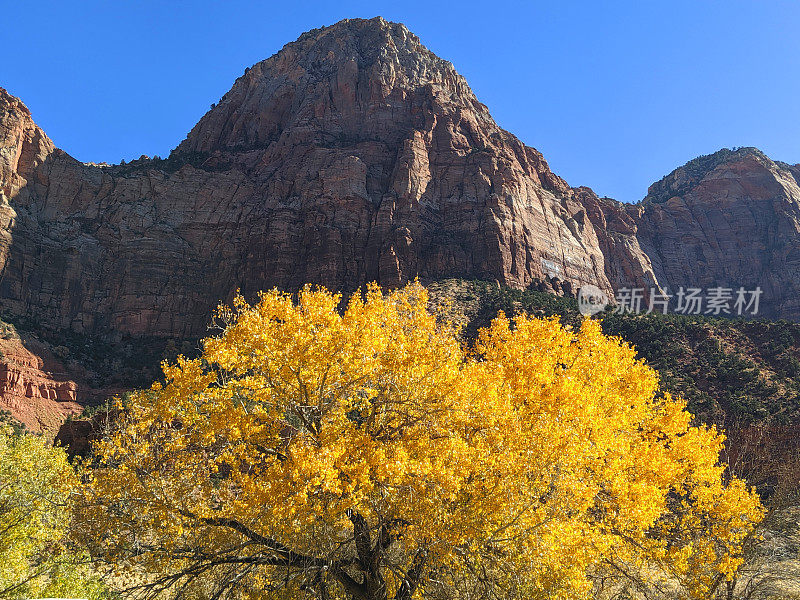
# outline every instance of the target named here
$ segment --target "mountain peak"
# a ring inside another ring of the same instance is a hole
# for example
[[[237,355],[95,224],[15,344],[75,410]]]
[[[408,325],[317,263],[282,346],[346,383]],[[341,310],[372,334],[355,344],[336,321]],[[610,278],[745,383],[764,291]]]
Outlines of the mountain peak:
[[[541,154],[498,126],[450,63],[435,56],[405,27],[379,19],[351,19],[306,33],[273,56],[252,66],[192,131],[171,160],[107,169],[84,165],[56,150],[11,96],[0,95],[0,303],[9,314],[31,315],[51,329],[147,336],[197,336],[206,332],[207,316],[237,289],[250,298],[261,289],[295,290],[309,283],[350,291],[373,281],[390,288],[417,277],[429,281],[458,277],[566,293],[591,284],[610,294],[624,287],[665,290],[720,285],[769,290],[762,305],[773,314],[800,316],[800,189],[793,178],[754,149],[725,150],[690,162],[650,190],[659,197],[681,193],[688,201],[628,206],[599,199],[588,189],[573,189],[551,172]]]
[[[694,158],[650,186],[646,197],[642,202],[650,202],[661,203],[673,197],[681,196],[687,191],[691,189],[711,172],[719,167],[749,159],[765,165],[774,165],[773,161],[757,147],[735,147],[731,149],[723,148],[713,153]]]
[[[378,17],[371,19],[347,19],[330,26],[306,32],[271,57],[248,68],[223,97],[201,120],[179,147],[177,151],[212,152],[217,150],[266,148],[290,128],[304,127],[315,142],[330,143],[334,139],[364,140],[377,139],[399,142],[407,132],[410,123],[397,115],[411,106],[418,115],[426,103],[437,102],[468,109],[487,121],[491,120],[487,108],[479,103],[466,82],[449,62],[438,57],[430,51],[403,25]]]
[[[391,22],[380,16],[367,19],[361,18],[345,18],[331,25],[315,28],[300,35],[296,41],[288,43],[287,45],[302,43],[310,39],[316,39],[321,35],[325,35],[333,33],[337,35],[341,35],[345,32],[358,36],[374,34],[378,32],[386,32],[399,34],[403,37],[411,37],[419,43],[419,39],[412,33],[408,29],[403,23]]]
[[[56,148],[47,136],[33,121],[29,110],[21,100],[0,87],[0,193],[10,198],[24,182],[24,178],[37,166],[41,164]]]

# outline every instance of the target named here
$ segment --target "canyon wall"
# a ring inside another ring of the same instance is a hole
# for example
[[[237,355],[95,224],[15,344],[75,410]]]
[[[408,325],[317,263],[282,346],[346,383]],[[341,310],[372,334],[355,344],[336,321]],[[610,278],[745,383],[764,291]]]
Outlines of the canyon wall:
[[[587,187],[573,188],[551,171],[541,154],[498,126],[451,64],[431,53],[403,26],[379,19],[348,20],[306,34],[245,72],[166,159],[142,159],[118,166],[82,164],[55,146],[19,100],[0,88],[0,312],[11,319],[24,318],[47,330],[66,330],[88,335],[187,339],[204,336],[212,309],[239,289],[248,297],[265,288],[296,289],[309,282],[348,291],[373,280],[391,288],[417,277],[427,281],[458,276],[569,294],[590,283],[611,294],[622,287],[654,288],[672,293],[679,287],[762,287],[762,315],[800,319],[800,167],[776,162],[754,149],[727,150],[689,162],[652,186],[644,201],[630,205],[599,197]]]

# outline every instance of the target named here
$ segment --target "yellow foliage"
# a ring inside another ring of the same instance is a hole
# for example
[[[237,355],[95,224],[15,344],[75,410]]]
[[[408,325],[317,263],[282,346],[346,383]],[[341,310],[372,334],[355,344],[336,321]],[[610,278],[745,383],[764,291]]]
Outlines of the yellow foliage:
[[[253,307],[238,296],[232,309],[219,309],[226,326],[222,334],[205,341],[201,358],[164,365],[165,382],[128,398],[114,432],[95,447],[103,465],[92,472],[82,514],[84,525],[119,568],[144,568],[143,590],[154,595],[184,583],[200,597],[222,591],[248,598],[302,597],[303,589],[320,597],[389,598],[433,597],[584,598],[619,581],[631,581],[655,591],[669,587],[671,597],[701,598],[737,569],[742,541],[762,517],[758,498],[738,480],[725,484],[718,456],[724,437],[712,428],[691,426],[683,402],[659,391],[657,375],[622,341],[603,336],[596,321],[587,320],[577,333],[563,329],[556,320],[499,317],[465,350],[452,324],[439,322],[427,311],[427,292],[416,283],[387,295],[374,285],[339,310],[341,296],[306,287],[296,300],[278,291],[264,293]]]
[[[63,451],[50,445],[45,438],[27,434],[15,435],[9,427],[0,427],[0,599],[30,598],[41,595],[67,595],[98,598],[103,596],[103,589],[81,566],[81,557],[70,552],[63,542],[70,526],[72,498],[77,481],[75,472],[69,464]]]

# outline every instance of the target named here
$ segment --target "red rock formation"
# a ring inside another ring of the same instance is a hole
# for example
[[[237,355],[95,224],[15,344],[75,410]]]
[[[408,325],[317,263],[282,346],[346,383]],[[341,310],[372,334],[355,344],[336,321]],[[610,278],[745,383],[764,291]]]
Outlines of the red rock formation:
[[[107,168],[79,163],[51,145],[16,100],[3,93],[1,118],[10,132],[3,143],[16,148],[25,137],[23,158],[0,165],[3,188],[16,216],[6,222],[0,298],[5,311],[33,316],[48,326],[78,330],[185,336],[202,334],[212,308],[239,287],[247,294],[274,286],[292,289],[309,282],[350,289],[373,280],[392,287],[417,276],[429,279],[454,276],[495,280],[522,287],[552,275],[577,287],[586,281],[610,291],[596,232],[565,182],[553,174],[540,154],[497,126],[451,64],[431,54],[404,26],[374,19],[347,21],[305,34],[271,58],[253,66],[197,125],[168,161],[139,161],[131,165]]]
[[[542,155],[499,127],[451,64],[433,55],[403,26],[379,19],[349,20],[307,33],[272,57],[247,70],[166,161],[144,159],[120,166],[84,165],[55,148],[19,101],[0,90],[0,309],[35,319],[44,326],[85,332],[186,337],[202,335],[213,307],[239,287],[246,295],[275,286],[289,290],[310,282],[350,290],[372,280],[391,287],[417,276],[429,280],[448,277],[478,278],[523,287],[549,279],[569,291],[589,282],[608,292],[623,285],[672,289],[680,285],[762,286],[769,314],[800,318],[798,167],[778,164],[753,151],[732,152],[685,166],[654,186],[644,203],[629,206],[598,197],[586,188],[573,189],[551,172]]]
[[[743,148],[735,151],[726,150],[691,161],[652,186],[646,199],[637,207],[637,238],[643,251],[651,260],[656,279],[662,287],[676,290],[679,286],[707,288],[717,286],[763,290],[761,315],[800,320],[800,167],[772,161],[757,149]]]
[[[84,408],[77,402],[78,384],[69,378],[64,366],[51,355],[44,346],[31,339],[10,338],[0,340],[0,410],[8,411],[14,419],[24,424],[31,431],[53,433],[68,415],[80,414]],[[36,353],[32,352],[30,348],[36,349]]]

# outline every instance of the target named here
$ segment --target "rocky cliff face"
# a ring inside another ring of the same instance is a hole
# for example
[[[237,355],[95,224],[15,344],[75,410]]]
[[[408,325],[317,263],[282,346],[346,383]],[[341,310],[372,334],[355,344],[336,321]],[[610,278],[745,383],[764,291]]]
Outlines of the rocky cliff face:
[[[70,379],[63,364],[59,361],[41,344],[34,338],[21,338],[16,337],[0,338],[0,410],[9,413],[17,421],[25,425],[28,430],[36,432],[54,432],[68,415],[80,414],[84,408],[78,402],[78,394],[79,384]],[[85,393],[81,399],[85,402],[88,398],[89,388],[84,386],[80,390]]]
[[[652,186],[644,201],[631,209],[637,212],[637,239],[653,265],[656,278],[660,285],[674,290],[681,286],[709,287],[713,286],[762,288],[763,315],[800,320],[800,167],[772,161],[757,149],[744,148],[736,151],[725,150],[691,161]]]
[[[499,127],[451,64],[430,53],[406,27],[378,19],[346,21],[307,33],[272,57],[251,67],[166,160],[141,160],[109,167],[81,164],[53,146],[19,101],[0,89],[0,304],[6,314],[35,318],[42,327],[127,336],[193,337],[203,335],[212,308],[239,288],[246,294],[275,286],[291,290],[309,282],[347,290],[374,280],[391,287],[418,276],[426,280],[458,276],[569,292],[589,283],[607,291],[624,286],[671,289],[681,286],[762,286],[769,314],[800,319],[800,168],[774,163],[755,150],[730,152],[684,166],[653,186],[647,199],[635,206],[597,197],[589,188],[571,188],[550,170],[542,155]]]
[[[309,282],[347,290],[373,280],[392,287],[417,276],[427,279],[455,276],[495,280],[514,286],[542,285],[554,278],[572,288],[588,282],[611,291],[596,230],[573,191],[549,169],[541,154],[498,127],[451,64],[432,55],[404,26],[374,19],[350,20],[305,34],[272,57],[250,68],[200,122],[167,161],[148,161],[108,168],[81,164],[52,146],[17,100],[3,93],[4,151],[13,158],[1,164],[4,193],[10,204],[5,218],[0,295],[4,311],[32,316],[50,326],[89,332],[105,330],[135,335],[191,336],[202,334],[212,308],[239,287],[247,294],[274,286],[291,290]]]

